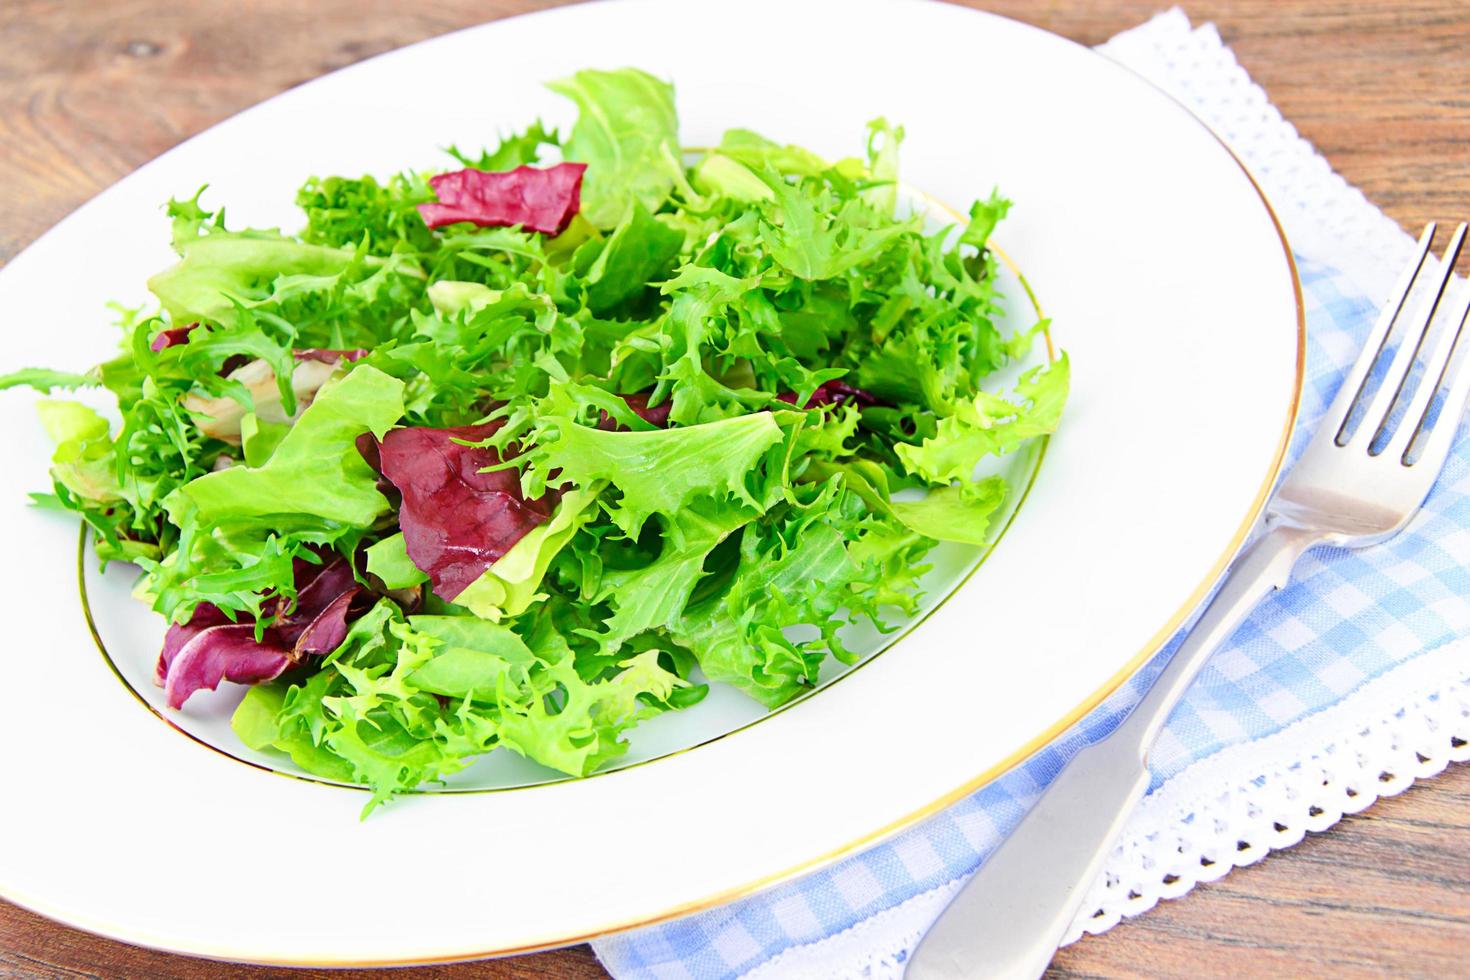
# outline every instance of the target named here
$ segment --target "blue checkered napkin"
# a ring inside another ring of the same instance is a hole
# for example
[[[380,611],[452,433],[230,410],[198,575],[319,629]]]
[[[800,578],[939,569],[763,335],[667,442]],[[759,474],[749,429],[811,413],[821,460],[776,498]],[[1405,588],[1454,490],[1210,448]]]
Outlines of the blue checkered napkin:
[[[1152,758],[1154,788],[1196,761],[1230,745],[1271,735],[1291,722],[1337,702],[1354,689],[1416,655],[1470,631],[1470,442],[1462,441],[1420,516],[1405,533],[1384,546],[1360,551],[1320,549],[1302,559],[1292,584],[1258,609],[1228,645],[1216,654],[1168,724]],[[751,898],[665,925],[599,940],[595,950],[616,978],[719,978],[739,976],[784,951],[843,932],[882,911],[970,873],[1012,827],[1075,749],[1109,732],[1140,696],[1173,644],[1068,734],[1011,773],[891,842]],[[1308,319],[1307,383],[1292,452],[1294,460],[1357,354],[1376,312],[1334,269],[1298,255]]]

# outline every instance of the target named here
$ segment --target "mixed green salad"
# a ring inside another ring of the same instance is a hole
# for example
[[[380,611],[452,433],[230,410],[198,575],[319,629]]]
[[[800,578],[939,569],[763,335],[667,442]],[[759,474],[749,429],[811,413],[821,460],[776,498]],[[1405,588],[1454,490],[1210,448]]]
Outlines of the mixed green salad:
[[[1069,388],[1065,355],[997,392],[989,376],[1025,355],[1047,324],[1006,336],[997,327],[996,263],[986,243],[1009,203],[995,195],[974,204],[964,225],[935,231],[898,200],[899,130],[880,119],[868,125],[863,156],[835,161],[734,128],[712,149],[680,147],[673,87],[638,70],[586,71],[550,85],[580,109],[568,134],[534,125],[441,174],[310,178],[296,195],[306,221],[300,231],[231,230],[201,195],[167,205],[178,262],[148,281],[158,307],[124,314],[120,355],[81,375],[30,368],[0,380],[43,390],[101,387],[116,397],[119,424],[72,400],[42,400],[40,416],[55,445],[52,491],[36,502],[81,514],[101,559],[141,567],[136,593],[170,623],[156,672],[171,708],[226,681],[250,685],[232,724],[248,747],[285,753],[307,772],[371,787],[370,807],[503,747],[564,773],[586,775],[626,752],[625,731],[643,719],[698,703],[711,683],[729,684],[771,708],[810,690],[826,657],[851,662],[842,627],[862,619],[888,631],[915,610],[925,555],[940,540],[979,546],[1009,490],[1000,477],[975,478],[978,463],[1055,430]]]

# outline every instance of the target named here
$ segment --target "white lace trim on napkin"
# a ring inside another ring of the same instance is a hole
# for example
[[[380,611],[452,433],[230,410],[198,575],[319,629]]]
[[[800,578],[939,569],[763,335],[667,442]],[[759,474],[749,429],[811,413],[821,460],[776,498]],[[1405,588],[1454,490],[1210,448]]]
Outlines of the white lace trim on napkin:
[[[1440,773],[1451,761],[1470,761],[1470,641],[1460,640],[1420,656],[1371,681],[1340,702],[1264,738],[1235,745],[1190,766],[1144,800],[1070,932],[1068,944],[1086,933],[1099,933],[1168,899],[1300,841],[1308,831],[1320,832],[1384,796],[1398,794],[1417,780]],[[832,937],[785,951],[745,975],[745,980],[786,978],[902,978],[902,960],[965,881],[963,877],[919,895]]]
[[[1189,766],[1144,800],[1066,939],[1069,944],[1087,933],[1095,934],[1193,888],[1335,824],[1339,820],[1444,769],[1450,761],[1470,761],[1470,640],[1460,640],[1415,658],[1361,687],[1349,697],[1270,736],[1232,746]],[[1196,112],[1243,160],[1271,200],[1296,252],[1329,260],[1365,297],[1386,295],[1414,240],[1342,178],[1278,111],[1224,45],[1212,24],[1195,30],[1177,7],[1099,47],[1100,51],[1154,82]],[[751,980],[782,978],[901,978],[903,959],[963,883],[963,877],[928,891],[824,940],[788,949],[744,975]]]

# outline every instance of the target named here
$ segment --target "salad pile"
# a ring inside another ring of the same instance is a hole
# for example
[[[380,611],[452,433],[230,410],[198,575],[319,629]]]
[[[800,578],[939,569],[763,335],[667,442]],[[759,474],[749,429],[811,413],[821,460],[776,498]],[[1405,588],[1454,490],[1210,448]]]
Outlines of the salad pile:
[[[827,656],[850,662],[842,627],[862,618],[885,630],[914,610],[925,553],[940,540],[980,545],[1008,490],[1000,478],[975,479],[976,463],[1054,431],[1069,387],[1066,357],[1027,373],[1006,393],[985,386],[991,373],[1025,354],[1045,324],[1012,336],[999,333],[990,234],[1009,206],[998,196],[975,203],[964,226],[934,231],[898,205],[899,128],[870,123],[864,157],[831,161],[737,128],[708,150],[680,147],[673,87],[638,70],[585,71],[550,86],[576,103],[580,116],[566,135],[534,125],[447,173],[307,180],[296,197],[306,221],[299,233],[231,229],[196,196],[168,204],[178,262],[148,281],[158,308],[124,314],[121,354],[83,375],[29,368],[0,380],[43,390],[100,387],[116,396],[119,424],[72,400],[42,400],[40,417],[54,442],[53,490],[36,501],[82,515],[100,557],[141,567],[136,593],[169,621],[156,675],[172,708],[226,681],[252,685],[234,716],[234,730],[250,748],[283,752],[308,772],[371,787],[370,807],[503,747],[573,776],[587,774],[625,753],[624,732],[644,718],[696,704],[712,682],[731,685],[769,707],[810,690]]]

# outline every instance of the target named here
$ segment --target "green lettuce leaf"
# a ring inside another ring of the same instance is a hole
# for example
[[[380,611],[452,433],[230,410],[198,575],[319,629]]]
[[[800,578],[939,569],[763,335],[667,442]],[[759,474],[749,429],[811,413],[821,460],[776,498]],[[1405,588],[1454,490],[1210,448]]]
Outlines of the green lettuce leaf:
[[[565,159],[588,164],[581,197],[581,214],[597,228],[608,229],[617,226],[634,200],[649,212],[656,212],[668,197],[680,175],[677,113],[672,86],[636,69],[626,68],[614,71],[583,70],[570,77],[548,84],[550,89],[575,101],[580,115],[563,147]]]
[[[355,249],[365,244],[370,255],[385,256],[398,252],[424,253],[435,249],[435,240],[416,209],[416,205],[436,200],[427,182],[421,175],[403,172],[381,183],[372,176],[312,178],[297,192],[296,202],[306,215],[307,223],[300,236],[305,243],[327,247]]]
[[[894,500],[890,505],[895,516],[907,527],[929,538],[981,546],[989,543],[988,532],[991,518],[1004,501],[1007,490],[1005,482],[1001,477],[991,477],[973,484],[932,488],[923,499],[915,500]]]
[[[83,387],[92,387],[101,383],[100,372],[89,372],[85,374],[79,374],[42,368],[25,368],[0,376],[0,390],[23,386],[29,387],[44,394],[56,389],[71,390]]]
[[[919,445],[899,444],[895,450],[909,472],[931,483],[946,484],[956,480],[969,481],[979,460],[990,454],[999,455],[1012,451],[1027,440],[1052,433],[1056,428],[1068,393],[1070,371],[1068,358],[1064,353],[1056,362],[1027,371],[1015,389],[1019,404],[981,391],[938,423],[937,432]]]
[[[366,571],[378,577],[389,590],[407,589],[427,581],[429,576],[413,564],[407,553],[404,535],[400,532],[374,543],[365,549]]]
[[[547,131],[540,120],[536,120],[526,130],[504,137],[494,151],[484,151],[477,158],[461,152],[456,147],[450,147],[448,151],[466,167],[492,172],[500,172],[526,165],[534,165],[540,162],[540,149],[544,146],[560,146],[561,142],[556,130]]]
[[[639,568],[605,571],[602,576],[599,598],[612,604],[616,610],[605,622],[606,631],[597,637],[605,650],[615,650],[634,636],[653,629],[674,629],[705,570],[711,552],[733,532],[752,521],[759,514],[750,508],[701,501],[678,511],[667,520],[658,558]]]
[[[125,498],[117,478],[114,447],[107,421],[87,406],[74,402],[45,399],[36,405],[43,426],[56,447],[52,459],[51,473],[56,482],[81,499],[100,504],[115,503]]]
[[[987,200],[974,202],[970,211],[970,219],[961,236],[961,242],[978,248],[985,248],[996,226],[1007,214],[1012,203],[993,190],[991,195]]]
[[[587,521],[601,487],[596,485],[586,490],[574,489],[564,494],[551,520],[534,528],[517,542],[474,582],[456,596],[454,603],[468,609],[476,616],[493,621],[520,615],[545,594],[537,592],[552,560]],[[370,572],[373,558],[371,547],[368,552]]]
[[[417,634],[438,641],[432,655],[408,675],[408,682],[417,689],[444,696],[462,699],[480,699],[494,704],[499,693],[510,685],[522,686],[535,659],[526,643],[510,628],[472,617],[420,615],[409,617],[409,624]]]
[[[849,538],[858,532],[849,498],[830,483],[783,528],[748,529],[742,539],[739,564],[726,591],[685,609],[670,631],[674,639],[693,653],[709,680],[732,685],[769,707],[776,707],[814,686],[820,666],[829,651],[847,658],[836,632],[843,622],[836,614],[848,599],[861,570],[848,553]],[[793,641],[787,631],[798,624],[816,628],[821,638],[805,642]]]
[[[335,276],[352,266],[356,256],[352,250],[299,243],[285,238],[227,234],[215,234],[187,243],[181,262],[149,279],[148,287],[178,325],[201,319],[223,322],[232,317],[236,300],[246,302],[267,298],[272,284],[281,276]]]
[[[863,200],[880,213],[887,215],[893,214],[898,202],[898,169],[899,147],[904,135],[902,127],[891,126],[886,119],[879,118],[869,122],[869,177],[876,185],[862,191]]]
[[[403,415],[403,383],[365,365],[354,370],[338,382],[324,389],[261,467],[237,466],[202,476],[179,488],[166,504],[177,524],[189,519],[206,526],[278,531],[305,524],[327,522],[361,528],[370,527],[390,506],[376,486],[376,475],[358,451],[354,440],[366,431],[380,437]]]
[[[241,419],[240,425],[242,453],[247,466],[257,468],[264,465],[292,428],[288,424],[259,419],[255,412],[247,412]]]
[[[749,167],[724,153],[716,152],[707,155],[697,166],[692,175],[694,188],[708,195],[716,195],[745,203],[774,200],[774,194],[771,188]]]
[[[829,195],[809,184],[792,185],[767,172],[765,179],[774,194],[775,201],[764,205],[763,234],[772,257],[794,275],[805,280],[823,280],[835,278],[856,266],[874,259],[911,227],[906,224],[874,222],[865,201],[851,200],[839,204]]]
[[[368,236],[354,248],[339,248],[294,240],[272,232],[215,232],[181,243],[182,261],[149,279],[148,285],[176,327],[199,321],[237,330],[261,320],[285,347],[347,348],[376,346],[393,335],[408,312],[421,302],[426,279],[415,254],[395,251],[385,256],[370,254]],[[191,334],[189,344],[162,352],[194,348],[199,339]],[[229,332],[217,332],[216,342],[226,340]],[[198,374],[195,380],[208,380],[208,375]],[[141,349],[134,356],[146,359]]]
[[[501,699],[498,733],[502,745],[542,764],[573,775],[585,775],[626,753],[627,745],[619,735],[640,720],[667,710],[675,693],[690,683],[661,665],[658,650],[649,650],[632,658],[611,679],[593,684],[584,682],[567,657],[546,666],[527,697]],[[566,693],[550,702],[546,694],[536,694],[542,688]]]
[[[481,283],[440,280],[432,284],[427,291],[427,295],[436,312],[445,317],[451,317],[464,313],[474,313],[500,300],[505,293]]]
[[[707,424],[645,432],[606,431],[576,424],[561,424],[557,438],[542,445],[541,468],[560,471],[560,480],[585,488],[605,481],[622,493],[610,514],[615,522],[629,538],[636,538],[646,519],[657,514],[672,519],[695,497],[706,496],[763,511],[764,503],[746,479],[785,436],[770,414],[758,413]]]
[[[717,149],[720,155],[741,164],[753,172],[772,170],[784,176],[817,177],[829,168],[828,162],[818,155],[798,146],[781,145],[749,130],[737,128],[726,131]]]
[[[666,275],[683,244],[684,235],[654,218],[637,199],[597,254],[585,273],[587,306],[595,313],[601,313],[644,292],[649,284]]]

